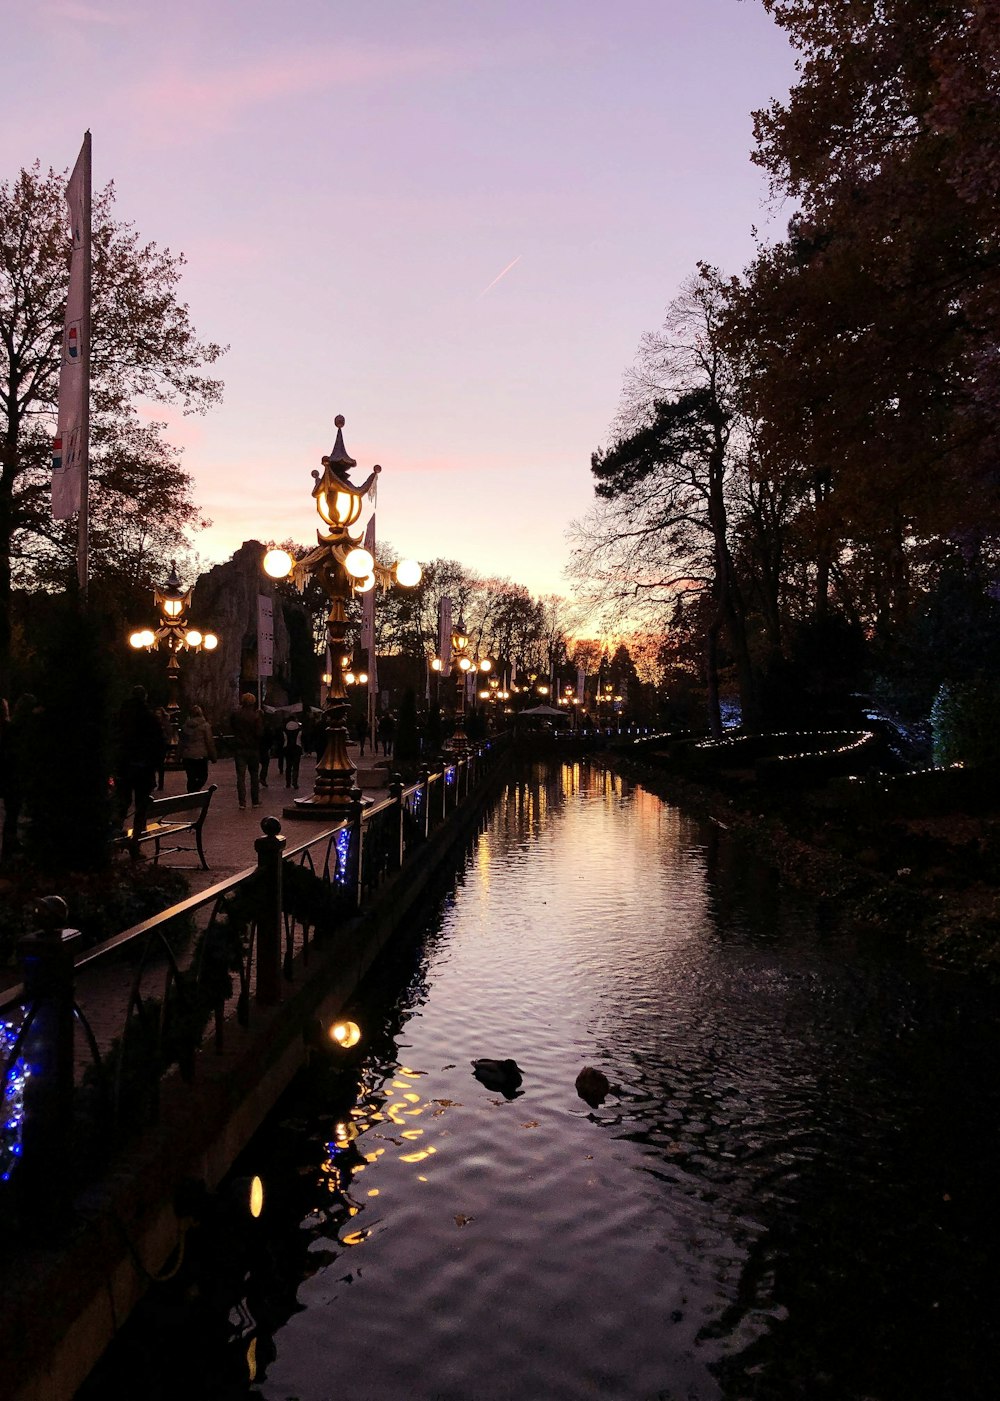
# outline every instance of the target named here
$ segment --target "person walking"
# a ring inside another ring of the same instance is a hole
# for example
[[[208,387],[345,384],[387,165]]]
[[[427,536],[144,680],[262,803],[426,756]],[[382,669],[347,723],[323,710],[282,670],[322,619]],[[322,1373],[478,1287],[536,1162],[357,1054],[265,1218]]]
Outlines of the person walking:
[[[4,804],[4,816],[0,857],[5,860],[20,852],[19,822],[29,775],[33,749],[38,741],[37,731],[41,714],[36,697],[30,693],[25,693],[17,700],[10,715],[6,718],[6,702],[3,703],[5,715],[0,742],[0,796]]]
[[[163,734],[164,740],[164,751],[157,772],[157,790],[163,792],[165,779],[165,762],[174,738],[174,727],[172,718],[165,707],[161,706],[155,709],[154,714]]]
[[[254,808],[260,807],[259,774],[261,737],[263,729],[263,719],[257,707],[257,701],[252,692],[246,692],[241,696],[239,709],[231,714],[230,722],[234,743],[234,756],[238,802],[241,809],[246,808],[247,786],[246,781],[249,773],[251,802]]]
[[[301,737],[302,727],[301,722],[294,716],[286,722],[284,729],[285,742],[284,746],[285,788],[299,788],[299,770],[302,753]]]
[[[395,720],[392,712],[386,712],[381,718],[379,723],[378,736],[382,743],[384,756],[391,758],[395,733]]]
[[[129,809],[134,803],[131,833],[128,849],[133,859],[142,858],[139,839],[145,828],[149,802],[167,750],[167,740],[159,721],[147,703],[145,687],[134,686],[130,697],[122,704],[118,719],[117,750],[114,776],[117,822],[123,829]]]
[[[186,776],[186,792],[201,792],[207,784],[209,762],[214,762],[217,756],[211,727],[199,705],[193,703],[181,728],[180,735],[180,754]]]
[[[359,757],[363,757],[365,752],[365,747],[369,734],[369,727],[367,717],[362,713],[357,719],[355,727],[355,737],[359,745]]]
[[[262,714],[262,729],[259,744],[259,779],[261,787],[267,787],[270,761],[272,754],[274,738],[274,733],[270,718]]]

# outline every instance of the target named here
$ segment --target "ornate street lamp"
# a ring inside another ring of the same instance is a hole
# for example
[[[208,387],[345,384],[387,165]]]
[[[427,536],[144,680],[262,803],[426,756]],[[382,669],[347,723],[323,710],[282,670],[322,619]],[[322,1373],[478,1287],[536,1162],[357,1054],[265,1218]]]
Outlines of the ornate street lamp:
[[[488,658],[470,657],[468,653],[469,638],[461,615],[451,635],[451,670],[455,683],[455,729],[444,747],[452,752],[464,751],[468,746],[468,738],[465,732],[465,708],[467,677],[470,673],[480,672],[487,673],[492,669],[492,661]],[[442,672],[444,663],[441,658],[434,657],[431,664],[433,671]]]
[[[421,568],[415,561],[402,561],[387,569],[376,562],[370,552],[361,547],[363,528],[357,529],[365,498],[382,470],[377,463],[362,486],[353,486],[348,472],[358,464],[346,451],[342,434],[345,418],[339,414],[335,420],[337,434],[333,450],[321,459],[322,473],[315,471],[312,495],[326,530],[317,530],[317,547],[296,562],[285,549],[269,549],[264,558],[264,571],[274,579],[291,578],[300,591],[309,577],[316,579],[330,603],[327,627],[329,652],[334,661],[325,706],[326,745],[317,767],[314,792],[285,809],[285,816],[327,819],[336,823],[344,818],[350,808],[356,770],[347,753],[348,734],[346,723],[348,707],[344,667],[335,661],[344,657],[347,628],[347,606],[353,597],[378,585],[385,588],[394,582],[409,588],[420,582]]]
[[[214,651],[220,639],[212,632],[203,632],[188,626],[187,614],[190,603],[191,589],[183,589],[177,576],[176,562],[171,560],[171,571],[164,588],[154,589],[154,602],[159,614],[159,627],[154,631],[150,629],[137,630],[129,636],[129,643],[136,650],[157,650],[162,648],[170,652],[167,670],[168,692],[167,708],[171,721],[172,735],[167,762],[175,759],[178,745],[177,718],[180,708],[180,667],[177,654],[182,651]]]

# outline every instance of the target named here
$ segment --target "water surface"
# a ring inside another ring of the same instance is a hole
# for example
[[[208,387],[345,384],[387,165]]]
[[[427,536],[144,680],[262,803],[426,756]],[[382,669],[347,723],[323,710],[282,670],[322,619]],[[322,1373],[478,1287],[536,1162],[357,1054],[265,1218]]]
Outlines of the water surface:
[[[160,1292],[129,1337],[168,1339],[144,1394],[269,1398],[442,1401],[607,1397],[644,1401],[820,1397],[884,1400],[994,1397],[999,1383],[994,1261],[1000,1233],[996,1201],[1000,1099],[993,999],[984,991],[911,965],[903,952],[854,938],[807,901],[782,892],[772,874],[722,833],[598,767],[570,765],[511,784],[419,938],[382,971],[358,1008],[366,1039],[347,1070],[321,1061],[294,1088],[243,1160],[268,1179],[270,1205],[254,1237],[194,1246],[186,1294]],[[505,1093],[473,1078],[472,1060],[514,1058],[523,1080]],[[613,1090],[596,1108],[581,1100],[573,1083],[584,1064],[601,1069]],[[126,1340],[118,1369],[136,1385],[137,1355]]]

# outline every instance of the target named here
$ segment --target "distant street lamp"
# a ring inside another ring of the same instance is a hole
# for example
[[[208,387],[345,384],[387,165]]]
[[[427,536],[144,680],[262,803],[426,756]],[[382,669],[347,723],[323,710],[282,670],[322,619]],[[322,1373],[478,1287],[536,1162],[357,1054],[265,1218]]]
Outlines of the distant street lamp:
[[[465,705],[468,674],[477,672],[488,673],[492,667],[492,660],[487,658],[470,657],[468,653],[469,638],[461,615],[451,635],[451,671],[455,684],[455,728],[445,747],[452,752],[463,752],[468,746],[468,738],[465,731]],[[442,659],[434,657],[431,664],[433,671],[441,672],[444,666]]]
[[[421,568],[415,561],[398,562],[390,568],[382,567],[360,543],[364,532],[356,527],[363,511],[363,501],[382,470],[377,464],[363,485],[355,488],[347,473],[358,464],[347,454],[342,435],[345,418],[336,416],[337,437],[331,453],[321,459],[323,473],[314,471],[313,497],[326,530],[317,531],[317,547],[296,562],[285,549],[270,549],[263,558],[264,571],[274,579],[291,578],[300,591],[309,577],[314,577],[331,604],[327,625],[329,653],[333,661],[325,707],[326,746],[317,767],[314,792],[285,809],[285,816],[320,818],[336,822],[343,819],[350,808],[356,770],[347,753],[348,735],[346,721],[348,710],[344,663],[348,604],[355,594],[396,583],[409,588],[420,582]]]
[[[154,631],[150,629],[137,630],[129,636],[129,643],[136,650],[152,650],[165,649],[170,653],[167,670],[168,692],[167,708],[171,722],[172,735],[167,762],[175,759],[178,746],[178,729],[177,718],[180,708],[180,671],[178,653],[182,651],[212,651],[218,646],[219,638],[212,632],[202,632],[188,626],[187,612],[190,603],[191,589],[183,590],[178,579],[175,561],[171,561],[171,573],[163,589],[154,589],[154,601],[159,613],[159,627]]]

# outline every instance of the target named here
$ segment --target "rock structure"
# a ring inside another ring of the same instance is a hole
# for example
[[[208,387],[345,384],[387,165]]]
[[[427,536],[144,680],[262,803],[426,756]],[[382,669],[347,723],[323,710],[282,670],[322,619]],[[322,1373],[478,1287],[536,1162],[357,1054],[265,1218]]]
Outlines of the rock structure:
[[[264,704],[285,704],[289,661],[289,637],[280,600],[275,595],[275,585],[263,572],[261,561],[266,547],[256,540],[246,541],[231,559],[200,576],[193,591],[190,615],[194,626],[215,631],[221,639],[214,653],[185,653],[181,659],[182,704],[200,703],[212,724],[223,724],[244,690],[258,694],[257,609],[258,594],[273,598],[273,676],[264,679],[261,689]]]

